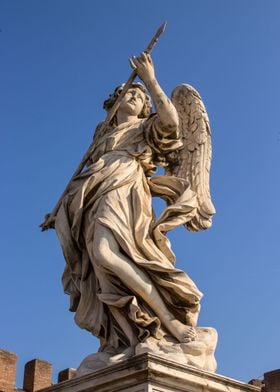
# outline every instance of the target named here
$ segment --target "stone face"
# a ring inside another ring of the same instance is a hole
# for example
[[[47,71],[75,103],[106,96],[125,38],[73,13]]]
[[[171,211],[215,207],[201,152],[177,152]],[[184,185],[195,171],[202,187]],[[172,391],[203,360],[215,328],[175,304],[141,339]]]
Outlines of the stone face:
[[[191,367],[161,358],[152,354],[145,353],[132,358],[119,364],[116,364],[84,376],[75,378],[42,390],[42,392],[146,392],[260,392],[260,388],[225,377]]]
[[[17,356],[16,354],[5,350],[0,350],[0,391],[10,392],[14,390],[15,386]]]
[[[47,387],[52,384],[52,366],[49,362],[40,360],[39,359],[35,359],[26,363],[24,371],[24,376],[23,389],[29,392],[34,392]]]

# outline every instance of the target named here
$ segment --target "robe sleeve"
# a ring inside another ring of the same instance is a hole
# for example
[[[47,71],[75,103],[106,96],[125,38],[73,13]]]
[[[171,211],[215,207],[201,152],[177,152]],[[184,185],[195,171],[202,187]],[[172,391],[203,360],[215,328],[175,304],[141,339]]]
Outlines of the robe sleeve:
[[[183,144],[181,138],[179,128],[171,132],[169,130],[165,130],[162,126],[157,114],[153,114],[143,123],[144,131],[144,135],[147,142],[152,149],[156,155],[164,157],[168,153],[175,151],[181,148]]]

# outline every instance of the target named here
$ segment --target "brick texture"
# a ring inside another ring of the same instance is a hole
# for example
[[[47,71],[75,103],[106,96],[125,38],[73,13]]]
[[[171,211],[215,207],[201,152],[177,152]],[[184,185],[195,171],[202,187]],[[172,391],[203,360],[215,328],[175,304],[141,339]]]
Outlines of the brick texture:
[[[263,392],[279,392],[280,390],[280,369],[278,369],[264,374],[264,382],[265,388],[264,386]]]
[[[15,387],[16,370],[17,356],[17,355],[11,352],[3,350],[0,350],[0,391],[3,392],[13,392]]]
[[[40,390],[40,389],[48,387],[52,385],[51,378],[52,380],[52,365],[48,362],[37,359],[27,362],[25,366],[24,374],[24,378],[23,389],[27,392],[32,392]]]
[[[67,368],[59,372],[58,377],[58,383],[69,380],[75,376],[76,374],[76,369],[71,368]]]

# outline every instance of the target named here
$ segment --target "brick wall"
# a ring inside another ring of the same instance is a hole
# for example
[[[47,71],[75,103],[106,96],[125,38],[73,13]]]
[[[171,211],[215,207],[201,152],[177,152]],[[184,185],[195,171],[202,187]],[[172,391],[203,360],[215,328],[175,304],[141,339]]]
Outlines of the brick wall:
[[[8,351],[2,350],[0,350],[0,391],[8,392],[12,392],[14,390],[15,386],[16,369],[17,359],[17,355],[14,353]]]
[[[17,355],[14,353],[0,349],[0,392],[17,392],[21,391],[26,392],[34,392],[52,385],[52,366],[49,362],[38,359],[34,359],[26,363],[24,371],[23,389],[17,388],[16,385],[16,373]],[[75,369],[69,368],[61,371],[58,376],[58,382],[66,381],[75,376]]]

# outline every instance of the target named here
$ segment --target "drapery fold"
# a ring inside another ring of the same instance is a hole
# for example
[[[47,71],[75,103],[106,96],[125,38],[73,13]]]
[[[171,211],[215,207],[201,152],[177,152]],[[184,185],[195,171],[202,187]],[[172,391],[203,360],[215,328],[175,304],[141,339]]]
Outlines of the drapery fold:
[[[197,206],[196,196],[184,180],[166,176],[152,177],[156,169],[155,162],[161,154],[164,155],[181,147],[180,135],[176,132],[170,135],[161,128],[156,115],[147,119],[121,125],[115,128],[109,128],[97,145],[91,158],[92,164],[81,174],[74,179],[57,215],[55,227],[60,240],[66,262],[66,266],[62,280],[65,292],[69,294],[71,299],[70,310],[75,312],[75,321],[80,327],[88,330],[101,340],[101,351],[109,346],[115,348],[129,344],[124,328],[118,324],[116,314],[123,318],[135,332],[139,342],[150,336],[160,339],[166,332],[157,316],[144,299],[130,289],[118,276],[96,267],[93,244],[97,223],[106,227],[111,231],[119,246],[121,252],[146,274],[156,287],[170,312],[184,324],[195,325],[200,301],[202,295],[194,283],[185,273],[174,266],[175,258],[165,233],[178,225],[183,224],[194,216]],[[152,209],[152,195],[160,196],[168,202],[168,206],[156,221]],[[102,291],[99,279],[106,280],[106,292]]]

